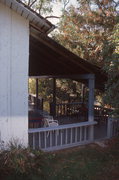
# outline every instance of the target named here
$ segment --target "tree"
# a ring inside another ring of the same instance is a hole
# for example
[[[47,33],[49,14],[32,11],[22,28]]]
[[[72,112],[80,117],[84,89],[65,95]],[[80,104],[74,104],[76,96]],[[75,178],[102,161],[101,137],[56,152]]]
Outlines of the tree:
[[[21,2],[25,4],[27,5],[25,6],[29,6],[27,7],[32,9],[40,15],[46,16],[45,17],[46,19],[53,18],[61,18],[59,17],[54,15],[53,12],[53,7],[54,3],[58,3],[60,2],[62,4],[64,11],[65,9],[68,4],[70,0],[16,0]]]
[[[80,101],[81,99],[81,84],[78,82],[72,80],[58,79],[56,81],[56,102],[58,103],[62,103],[66,102],[67,103],[73,100],[74,101]],[[39,96],[43,98],[44,105],[44,109],[48,111],[49,111],[50,106],[49,106],[50,104],[53,100],[53,79],[51,78],[47,79],[39,79],[38,82],[39,86],[38,91]],[[32,94],[36,94],[36,80],[34,79],[29,79],[29,93]],[[73,98],[70,97],[70,95],[73,95]]]
[[[106,90],[104,98],[105,102],[105,103],[109,104],[113,107],[115,108],[115,113],[118,114],[119,114],[119,83],[119,24],[117,24],[112,35],[107,42],[107,47],[112,50],[112,51],[111,55],[108,51],[108,55],[109,56],[105,57],[105,64],[104,68],[108,74],[108,80],[106,86]],[[105,53],[107,54],[106,51]]]
[[[103,49],[105,45],[105,42],[112,33],[113,30],[117,23],[117,8],[119,4],[119,2],[117,2],[113,0],[81,0],[76,2],[78,2],[78,7],[71,6],[66,10],[64,12],[62,16],[62,18],[59,24],[59,32],[55,35],[55,39],[59,41],[64,46],[83,58],[101,66],[105,65],[104,64],[104,60]]]
[[[74,94],[78,96],[81,94],[80,88],[81,90],[81,84],[75,81],[69,79],[69,80],[62,79],[61,81],[61,79],[57,79],[56,82],[56,94],[57,102],[60,103],[66,101],[70,100],[69,99],[69,95],[72,94]],[[39,79],[38,83],[39,85],[39,96],[40,96],[45,100],[43,101],[47,101],[52,102],[53,88],[53,79],[51,78],[47,79]],[[29,79],[29,93],[34,94],[36,94],[36,83],[35,79]]]
[[[59,24],[59,31],[54,38],[58,40],[64,46],[83,58],[99,66],[108,73],[108,81],[106,85],[106,90],[104,98],[105,103],[110,105],[118,110],[119,106],[119,93],[119,23],[119,17],[118,13],[119,5],[119,1],[109,0],[79,0],[78,3],[79,7],[70,6],[64,13],[61,20]]]
[[[50,0],[20,0],[27,5],[27,6],[31,8],[39,14],[42,15],[43,14],[47,14],[52,12],[52,1]]]

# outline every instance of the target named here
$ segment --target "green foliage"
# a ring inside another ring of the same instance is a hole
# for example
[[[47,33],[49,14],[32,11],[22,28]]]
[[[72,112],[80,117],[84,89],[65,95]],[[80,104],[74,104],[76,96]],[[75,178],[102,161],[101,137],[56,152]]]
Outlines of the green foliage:
[[[119,3],[118,1],[110,0],[98,1],[100,0],[82,0],[78,1],[78,7],[71,6],[65,11],[59,24],[59,32],[53,37],[58,41],[67,48],[83,58],[103,68],[107,72],[108,76],[108,81],[106,85],[106,92],[104,98],[104,102],[114,108],[118,111],[119,107],[119,54],[119,17],[118,13]]]
[[[119,113],[119,82],[119,24],[116,26],[111,37],[109,37],[109,39],[107,43],[107,47],[106,50],[108,50],[108,48],[112,51],[111,55],[109,50],[108,53],[108,54],[105,58],[105,65],[104,67],[108,74],[108,81],[106,85],[106,92],[105,99],[104,97],[106,103],[110,104],[112,107],[116,108],[115,111],[118,115]]]
[[[24,3],[29,7],[35,11],[39,14],[45,16],[51,14],[53,11],[53,3],[60,2],[62,1],[60,0],[18,0],[16,1],[20,1]]]
[[[103,66],[104,62],[103,51],[105,41],[111,34],[117,22],[117,4],[112,0],[99,1],[95,0],[81,0],[79,1],[78,2],[78,7],[71,6],[65,11],[59,24],[59,33],[55,35],[55,39],[59,41],[64,46],[83,58],[101,66]]]
[[[62,79],[57,79],[56,82],[56,94],[57,102],[60,103],[66,101],[68,101],[70,97],[70,93],[71,94],[75,95],[79,97],[81,94],[81,84],[75,81]],[[39,79],[39,96],[43,98],[44,100],[45,101],[52,102],[53,94],[53,79]],[[36,93],[35,80],[36,79],[29,79],[29,93],[34,94]]]
[[[9,150],[3,151],[0,152],[0,179],[3,180],[18,180],[25,179],[25,180],[46,179],[44,171],[45,165],[45,157],[43,152],[39,151],[32,151],[29,149],[25,149],[20,146],[16,146],[12,144]]]

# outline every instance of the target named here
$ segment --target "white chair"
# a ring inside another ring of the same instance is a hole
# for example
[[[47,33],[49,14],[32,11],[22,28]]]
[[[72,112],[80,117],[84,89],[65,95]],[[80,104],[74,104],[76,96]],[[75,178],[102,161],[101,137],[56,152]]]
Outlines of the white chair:
[[[44,118],[44,127],[54,127],[59,125],[57,120],[46,118]]]
[[[51,118],[46,117],[45,119],[44,117],[44,127],[55,127],[59,125],[57,120],[54,120],[52,116],[52,118],[50,117]],[[50,132],[48,130],[47,134],[47,138],[49,136]],[[58,131],[59,130],[56,131],[57,135],[59,134]]]

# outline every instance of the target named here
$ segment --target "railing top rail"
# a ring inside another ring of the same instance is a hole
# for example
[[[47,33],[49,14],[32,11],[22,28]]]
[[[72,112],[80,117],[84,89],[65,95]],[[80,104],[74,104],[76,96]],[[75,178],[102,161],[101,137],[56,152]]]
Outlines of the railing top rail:
[[[105,110],[112,110],[110,111],[114,110],[111,108],[107,108],[102,106],[96,105],[94,105],[94,108],[97,108],[95,107]]]
[[[57,103],[56,106],[61,105],[74,105],[81,104],[85,104],[82,102],[74,102],[70,103]]]
[[[71,128],[80,127],[94,125],[98,123],[96,121],[90,122],[86,121],[88,122],[83,122],[72,124],[64,125],[60,125],[55,127],[51,127],[39,128],[33,128],[28,130],[28,133],[33,133],[42,132],[56,130],[66,129]]]
[[[56,106],[61,105],[74,105],[81,104],[85,104],[87,103],[79,102],[73,102],[71,103],[57,103]],[[107,110],[114,110],[112,108],[108,108],[97,105],[94,105],[94,107],[96,107]]]

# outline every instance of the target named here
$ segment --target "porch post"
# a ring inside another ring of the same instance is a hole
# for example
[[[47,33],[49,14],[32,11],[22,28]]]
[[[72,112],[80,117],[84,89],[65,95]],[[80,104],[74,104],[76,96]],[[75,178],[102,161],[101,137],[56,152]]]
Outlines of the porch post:
[[[36,109],[38,109],[38,78],[36,78]]]
[[[53,78],[53,117],[57,116],[56,115],[56,78]]]
[[[83,83],[81,88],[82,100],[83,104],[84,103],[85,91],[85,87]]]
[[[88,106],[88,121],[92,122],[93,120],[94,122],[94,93],[95,79],[93,74],[89,79],[89,91]],[[90,140],[93,141],[94,139],[94,126],[91,126],[90,130],[90,134],[89,137],[90,135]]]

